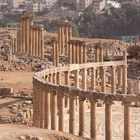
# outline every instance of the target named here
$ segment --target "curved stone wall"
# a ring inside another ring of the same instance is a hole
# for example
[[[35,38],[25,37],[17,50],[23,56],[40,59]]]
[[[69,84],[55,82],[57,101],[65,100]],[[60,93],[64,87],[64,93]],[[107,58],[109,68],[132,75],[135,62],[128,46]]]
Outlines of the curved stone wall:
[[[78,123],[79,127],[78,134],[80,136],[86,136],[86,119],[87,115],[86,113],[87,105],[90,110],[90,128],[88,133],[90,134],[90,138],[97,139],[97,103],[103,101],[105,105],[105,140],[112,140],[112,104],[115,102],[121,102],[124,108],[124,140],[130,140],[130,109],[132,102],[140,102],[140,96],[132,94],[127,94],[127,65],[126,58],[124,55],[124,60],[120,61],[102,62],[89,63],[81,64],[71,64],[66,66],[60,67],[56,67],[52,68],[36,73],[33,77],[33,90],[34,94],[33,99],[34,107],[33,124],[35,127],[39,127],[49,129],[63,131],[65,132],[65,125],[67,125],[64,121],[65,117],[67,114],[65,110],[66,106],[69,112],[68,124],[69,131],[68,132],[72,134],[76,134],[76,124]],[[76,122],[76,111],[79,115],[79,122]]]

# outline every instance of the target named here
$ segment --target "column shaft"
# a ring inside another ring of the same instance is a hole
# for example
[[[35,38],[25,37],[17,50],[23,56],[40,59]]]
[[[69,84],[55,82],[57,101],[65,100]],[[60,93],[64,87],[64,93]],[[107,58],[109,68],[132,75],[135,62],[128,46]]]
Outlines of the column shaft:
[[[123,75],[122,88],[122,92],[123,94],[127,94],[127,66],[125,64],[123,67]]]
[[[124,140],[130,140],[130,126],[131,128],[130,123],[130,109],[129,104],[126,103],[124,106]]]
[[[70,133],[74,135],[75,133],[75,122],[76,124],[75,119],[75,101],[74,97],[70,97],[70,106],[69,110],[70,108],[70,113],[69,126],[69,133]]]
[[[45,127],[46,129],[50,129],[50,94],[47,90],[45,93]]]
[[[82,82],[82,87],[85,91],[87,88],[87,82],[86,84],[87,80],[87,69],[83,69]]]
[[[51,102],[52,100],[51,109],[51,129],[53,130],[57,130],[57,95],[54,93],[51,94],[52,99]]]
[[[111,68],[111,75],[112,79],[111,86],[111,93],[114,94],[115,94],[116,90],[116,69],[113,65]]]
[[[83,46],[83,63],[86,63],[86,46]]]
[[[118,84],[121,88],[122,84],[122,75],[123,77],[122,72],[122,66],[119,66],[118,69]]]
[[[107,102],[105,105],[105,140],[112,140],[112,112],[111,108],[112,104]]]
[[[106,75],[105,68],[103,67],[101,67],[100,71],[101,69],[100,73],[101,71],[101,91],[105,93],[106,91]]]
[[[61,26],[59,24],[58,31],[58,36],[59,48],[59,52],[61,52]]]
[[[44,85],[41,85],[41,87],[40,92],[41,90],[40,95],[40,117],[41,115],[40,120],[40,128],[44,128],[45,118],[45,110],[44,106],[45,108],[44,104],[45,100],[44,91]]]
[[[93,68],[91,70],[91,89],[94,90],[95,90],[96,82],[96,70],[97,69]]]
[[[59,113],[59,129],[60,131],[64,131],[64,96],[62,96],[64,95],[60,96],[59,100],[60,98],[59,104],[60,102]]]
[[[92,100],[91,103],[91,123],[90,121],[91,129],[91,138],[95,140],[97,140],[97,124],[96,126],[97,120],[96,122],[97,116],[96,117],[97,113],[97,101],[96,100]]]
[[[83,99],[79,101],[79,135],[84,137],[85,135],[85,115],[86,117],[85,110],[85,99],[84,101]]]
[[[75,73],[75,85],[78,89],[79,87],[79,70],[76,70]]]

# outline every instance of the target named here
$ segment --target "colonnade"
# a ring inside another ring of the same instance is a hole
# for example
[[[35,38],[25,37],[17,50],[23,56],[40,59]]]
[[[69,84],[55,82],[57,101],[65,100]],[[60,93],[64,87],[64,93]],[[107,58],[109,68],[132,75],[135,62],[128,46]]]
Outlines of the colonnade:
[[[86,123],[85,125],[87,115],[86,114],[87,105],[86,102],[87,100],[90,104],[90,137],[95,140],[97,140],[97,106],[98,100],[103,100],[105,104],[105,140],[112,140],[112,105],[114,101],[119,101],[124,103],[124,140],[130,140],[130,111],[129,113],[130,107],[130,98],[127,98],[127,71],[126,66],[127,68],[126,57],[126,52],[124,52],[124,56],[122,61],[108,62],[103,62],[105,63],[100,62],[81,64],[72,64],[68,66],[56,67],[51,69],[45,70],[36,74],[33,79],[33,88],[34,94],[33,98],[34,106],[33,124],[35,127],[39,127],[54,130],[65,131],[65,124],[64,122],[66,113],[65,112],[65,97],[68,97],[69,101],[69,107],[68,105],[69,115],[69,133],[77,135],[76,130],[76,123],[80,124],[79,125],[79,131],[78,135],[85,137],[86,127]],[[101,75],[100,87],[97,93],[97,78],[96,71],[98,68],[102,70]],[[107,70],[110,70],[111,76],[110,89],[109,91],[107,87],[106,74]],[[122,86],[122,94],[117,94],[117,84],[122,83],[121,88]],[[79,122],[76,122],[76,113],[80,114],[79,115]],[[76,108],[76,102],[79,101],[78,105],[79,109],[77,113]],[[75,74],[74,78],[71,78],[71,74]],[[118,71],[121,67],[121,73]],[[89,80],[88,76],[90,78],[90,82]]]
[[[53,40],[52,52],[53,54],[52,61],[53,59],[53,66],[56,66],[57,67],[59,63],[59,50],[58,41],[57,40]]]
[[[59,52],[62,53],[68,53],[68,43],[72,38],[72,27],[70,23],[68,22],[60,22],[58,25],[58,38]]]
[[[43,28],[41,26],[37,25],[33,25],[33,18],[30,16],[25,16],[27,15],[23,16],[22,17],[19,25],[19,29],[17,33],[17,48],[15,49],[15,53],[18,54],[24,54],[28,56],[29,56],[42,57],[40,58],[44,57],[44,39]]]
[[[70,40],[69,43],[68,56],[69,64],[73,64],[76,63],[77,64],[86,63],[86,57],[87,57],[86,53],[86,49],[85,42],[84,41],[76,40]]]

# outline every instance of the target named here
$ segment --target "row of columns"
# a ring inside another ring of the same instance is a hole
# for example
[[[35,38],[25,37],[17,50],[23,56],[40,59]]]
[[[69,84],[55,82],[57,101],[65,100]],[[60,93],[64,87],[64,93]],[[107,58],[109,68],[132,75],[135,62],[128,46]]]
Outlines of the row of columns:
[[[94,68],[84,69],[82,71],[82,79],[81,84],[82,82],[82,86],[81,88],[86,90],[87,88],[87,78],[86,80],[88,73],[91,78],[90,83],[90,89],[95,90],[96,86],[98,85],[97,80],[98,80],[97,73],[98,69],[100,68],[100,75],[101,79],[100,84],[100,91],[106,93],[106,89],[107,85],[106,87],[107,80],[106,82],[107,74],[107,67],[102,67],[97,68],[93,67]],[[110,67],[111,73],[111,82],[110,80],[111,87],[110,91],[113,95],[114,94],[116,93],[117,85],[118,85],[122,88],[122,92],[123,94],[127,94],[127,66],[125,65],[121,65],[119,66],[112,66]],[[80,74],[80,70],[75,70],[75,77],[74,82],[75,80],[75,85],[78,89],[80,86],[80,82],[79,84],[80,80],[79,76]],[[121,68],[121,72],[120,70]],[[118,73],[117,71],[118,69]]]
[[[34,88],[34,95],[33,100],[34,104],[33,108],[34,113],[33,118],[33,126],[43,128],[55,130],[64,131],[64,121],[65,115],[64,110],[65,106],[64,99],[65,95],[62,93],[58,93],[54,91],[49,91],[46,87],[45,89],[45,85],[33,82],[35,83],[33,84],[37,86],[35,87]],[[108,140],[112,140],[112,107],[113,101],[112,99],[107,97],[105,101],[105,139]],[[90,99],[90,127],[90,137],[95,140],[97,140],[97,103],[98,101],[95,97],[94,99]],[[74,136],[76,133],[76,111],[75,109],[77,96],[69,96],[69,101],[70,99],[69,106],[69,114],[70,112],[69,121],[69,133],[73,134]],[[85,137],[86,128],[85,124],[86,120],[86,104],[85,106],[86,99],[82,97],[80,97],[79,102],[79,136],[81,136]],[[130,104],[131,103],[127,102],[124,105],[124,140],[130,140]]]
[[[17,48],[15,48],[15,53],[18,54],[24,54],[29,56],[42,57],[40,58],[44,57],[44,35],[43,30],[41,26],[37,26],[33,25],[33,21],[31,20],[33,20],[31,16],[23,16],[21,20],[19,25],[19,29],[17,33]]]
[[[58,25],[58,38],[59,52],[62,53],[68,53],[68,43],[72,38],[72,27],[70,23],[68,22],[60,22]]]
[[[70,64],[79,63],[77,64],[86,63],[87,59],[86,61],[86,55],[87,57],[86,53],[86,49],[85,42],[77,40],[71,40],[69,43],[68,57],[69,63]]]

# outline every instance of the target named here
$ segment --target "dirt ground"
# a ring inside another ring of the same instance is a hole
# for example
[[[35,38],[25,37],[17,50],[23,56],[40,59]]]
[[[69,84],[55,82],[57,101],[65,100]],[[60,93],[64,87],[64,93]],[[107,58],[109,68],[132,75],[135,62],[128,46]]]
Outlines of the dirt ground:
[[[33,140],[88,140],[86,139],[85,139],[74,136],[64,133],[53,131],[51,130],[41,129],[30,127],[23,126],[7,125],[0,125],[0,140],[29,140],[31,137],[32,139]],[[39,138],[41,139],[36,139]]]
[[[30,90],[32,90],[32,77],[34,73],[32,72],[20,71],[12,72],[7,71],[3,72],[0,72],[0,87],[10,87],[16,90],[18,90],[26,88]]]

